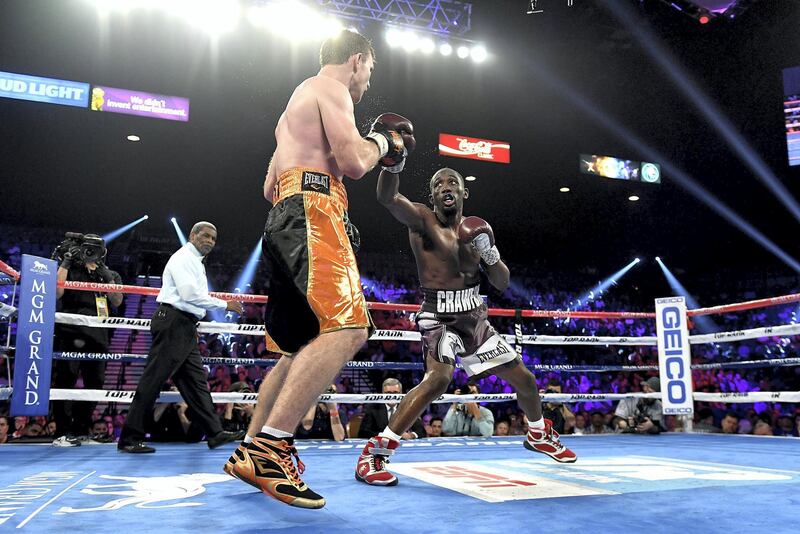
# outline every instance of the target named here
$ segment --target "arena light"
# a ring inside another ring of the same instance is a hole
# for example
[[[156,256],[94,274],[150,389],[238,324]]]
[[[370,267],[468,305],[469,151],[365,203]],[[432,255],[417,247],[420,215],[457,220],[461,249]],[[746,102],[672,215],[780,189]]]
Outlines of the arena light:
[[[640,200],[640,197],[636,195],[632,195],[628,197],[628,200],[632,202],[636,202],[636,201]]]
[[[471,49],[470,53],[471,59],[477,63],[480,63],[486,60],[488,56],[488,53],[486,49],[483,45],[477,45]]]
[[[322,40],[344,29],[344,25],[336,19],[322,14],[309,6],[295,0],[286,0],[271,3],[259,8],[253,8],[248,11],[248,19],[256,26],[265,28],[275,34],[295,41],[299,39],[312,40]]]
[[[390,28],[385,32],[385,37],[388,44],[391,48],[396,48],[402,45],[404,36],[403,32],[396,28]]]
[[[602,296],[603,292],[604,292],[613,285],[617,285],[618,280],[621,278],[635,266],[640,263],[641,259],[637,257],[629,263],[607,278],[599,282],[597,286],[587,292],[577,300],[576,308],[588,303]]]
[[[239,293],[248,293],[248,287],[253,281],[262,253],[262,241],[260,236],[256,244],[242,270],[237,277],[233,291]]]
[[[411,53],[416,51],[420,46],[420,39],[414,32],[408,31],[404,33],[402,47],[405,51]]]
[[[677,61],[658,40],[623,2],[603,2],[639,41],[643,47],[683,93],[694,106],[711,124],[722,137],[727,141],[734,151],[755,175],[792,214],[800,222],[800,204],[767,165],[754,149],[745,140],[740,131],[724,114],[719,107],[689,76],[680,66]]]
[[[149,218],[147,214],[138,219],[127,224],[102,236],[102,237],[107,243],[113,240],[134,227]]]
[[[690,309],[696,309],[701,307],[697,301],[691,295],[687,290],[668,268],[658,256],[655,259],[661,269],[671,288],[676,296],[684,296]],[[707,316],[693,316],[693,321],[701,333],[711,333],[719,330],[718,326]]]
[[[435,50],[436,46],[434,42],[431,38],[425,37],[419,40],[419,47],[421,52],[425,54],[431,54]]]
[[[600,109],[595,103],[581,94],[571,86],[563,82],[531,58],[525,58],[527,66],[538,75],[538,79],[550,86],[557,94],[561,95],[583,111],[587,117],[591,117],[599,124],[613,133],[620,139],[643,155],[650,161],[660,161],[663,169],[670,175],[670,179],[714,211],[721,217],[782,261],[796,273],[800,273],[800,263],[703,187],[688,174],[676,166],[662,153],[648,145],[632,131],[626,128]]]
[[[163,3],[163,8],[184,19],[190,24],[211,34],[218,35],[233,30],[240,20],[241,10],[239,3],[235,0],[175,0]]]
[[[457,48],[456,52],[457,56],[461,59],[466,59],[470,54],[470,48],[464,45],[462,45]]]
[[[568,187],[562,187],[558,190],[563,193],[567,193],[570,192],[570,188]]]
[[[442,56],[449,56],[451,55],[453,51],[453,47],[448,43],[442,43],[439,47],[439,51]]]
[[[131,134],[133,135],[129,135],[125,138],[129,141],[134,142],[139,142],[141,138],[137,135],[135,135]]]
[[[465,177],[465,181],[472,182],[477,180],[478,179],[474,176],[470,175]]]
[[[170,219],[176,232],[176,234],[182,246],[186,244],[187,240],[178,223],[176,218],[174,216]]]

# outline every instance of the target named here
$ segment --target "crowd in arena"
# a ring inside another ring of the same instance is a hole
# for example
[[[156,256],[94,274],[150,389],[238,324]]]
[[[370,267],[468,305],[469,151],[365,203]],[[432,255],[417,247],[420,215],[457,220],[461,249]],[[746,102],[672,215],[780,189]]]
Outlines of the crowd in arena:
[[[572,273],[549,274],[545,263],[523,266],[511,265],[512,285],[502,294],[488,294],[488,303],[492,307],[602,311],[646,309],[623,290],[614,288],[579,302],[571,288],[590,286],[593,272],[589,269]],[[695,403],[693,431],[800,437],[800,405],[772,403]],[[273,360],[281,355],[269,353],[261,336],[205,334],[198,341],[198,349],[205,358],[242,358],[243,364],[207,365],[209,390],[213,392],[255,392],[272,367],[268,365],[245,365],[246,359]],[[800,366],[770,366],[741,369],[696,369],[692,372],[695,392],[799,391],[800,387]],[[525,364],[618,365],[641,366],[658,364],[656,347],[606,346],[524,346],[522,357]],[[398,262],[395,255],[363,252],[359,257],[364,289],[369,301],[416,304],[420,301],[413,261]],[[642,392],[657,370],[589,372],[535,371],[541,393],[615,393]],[[595,400],[568,404],[545,403],[545,416],[554,420],[556,430],[562,434],[599,434],[621,432],[617,402]],[[799,344],[796,337],[768,337],[736,343],[693,345],[693,363],[775,360],[797,357]],[[653,320],[624,319],[616,320],[535,319],[523,321],[523,333],[590,336],[655,336]],[[311,408],[298,429],[297,437],[320,439],[340,439],[365,436],[358,431],[367,417],[366,405],[321,403]],[[352,370],[344,370],[328,390],[340,393],[365,393],[385,391],[388,383],[406,392],[422,380],[422,370]],[[19,268],[22,253],[49,257],[63,231],[14,227],[0,231],[0,260]],[[203,436],[192,422],[192,413],[185,403],[158,403],[151,417],[150,436],[153,441],[200,441]],[[725,331],[798,322],[798,304],[791,304],[713,316],[714,328]],[[0,400],[0,442],[53,439],[62,434],[51,417],[8,417],[9,402]],[[486,416],[479,435],[525,435],[526,419],[514,402],[482,403],[479,410]],[[225,252],[216,254],[208,266],[210,282],[214,288],[230,290],[243,260],[249,253],[245,245],[233,242],[219,245]],[[391,341],[369,341],[354,359],[375,362],[422,362],[420,342]],[[703,287],[731,302],[798,291],[795,283],[782,279],[782,285],[764,286],[763,280],[750,284],[740,279],[734,288],[721,279],[716,287]],[[459,435],[452,423],[463,403],[434,403],[422,418],[414,437]],[[125,404],[100,404],[86,433],[98,442],[117,440],[126,415]],[[247,403],[215,404],[225,430],[245,430],[255,405]],[[377,329],[415,331],[414,313],[375,311],[371,314]],[[480,393],[511,393],[510,385],[490,375],[472,384]],[[263,322],[263,305],[246,304],[239,322],[257,324]],[[659,424],[663,432],[684,431],[682,419],[667,415]],[[514,318],[492,318],[492,322],[499,333],[514,334]],[[110,245],[109,262],[133,252],[131,243]],[[142,269],[134,263],[126,267],[110,265],[119,271],[128,284]],[[257,273],[253,281],[238,290],[248,293],[268,294]],[[468,388],[466,373],[456,370],[450,391]],[[0,322],[0,345],[10,341],[11,327]],[[0,285],[0,299],[9,305],[12,285]],[[0,388],[9,385],[6,370],[0,371]],[[161,245],[168,254],[172,245]]]

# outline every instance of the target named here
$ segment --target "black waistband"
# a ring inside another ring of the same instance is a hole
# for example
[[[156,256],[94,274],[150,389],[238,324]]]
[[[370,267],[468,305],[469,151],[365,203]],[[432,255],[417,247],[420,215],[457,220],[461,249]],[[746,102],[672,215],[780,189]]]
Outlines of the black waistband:
[[[170,309],[184,316],[189,319],[196,324],[199,320],[194,314],[181,310],[170,304],[166,303],[159,303],[159,305]]]
[[[458,313],[470,311],[481,307],[484,303],[482,298],[479,293],[479,286],[468,287],[468,288],[452,290],[422,288],[424,298],[421,309],[425,311],[436,313]]]

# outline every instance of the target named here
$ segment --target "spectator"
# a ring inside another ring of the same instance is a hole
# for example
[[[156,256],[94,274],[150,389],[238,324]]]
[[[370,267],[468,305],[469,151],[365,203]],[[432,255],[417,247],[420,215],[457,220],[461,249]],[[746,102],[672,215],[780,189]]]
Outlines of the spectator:
[[[453,403],[449,409],[443,421],[443,435],[448,436],[481,436],[486,437],[491,436],[494,429],[494,416],[490,410],[473,402]],[[477,385],[469,384],[456,390],[454,394],[479,394]]]
[[[494,436],[509,436],[510,424],[507,420],[503,419],[496,422]]]
[[[10,422],[9,417],[5,416],[0,416],[0,444],[7,443],[11,439],[9,435],[10,426]]]
[[[318,402],[312,406],[309,410],[303,417],[295,432],[295,439],[324,439],[338,441],[342,441],[347,437],[345,429],[347,422],[346,413],[343,409],[339,409],[336,403],[328,403]],[[337,392],[336,384],[332,384],[324,393],[333,394]]]
[[[665,430],[662,422],[663,418],[661,401],[653,398],[628,398],[620,401],[614,415],[613,423],[618,431],[642,434],[657,434]],[[652,393],[660,391],[660,382],[658,377],[652,377],[642,384],[644,393]]]
[[[370,404],[366,405],[364,415],[358,433],[358,437],[368,439],[378,434],[385,429],[388,423],[397,407],[398,402],[388,402],[390,403]],[[412,425],[410,429],[407,430],[401,435],[402,439],[414,439],[427,437],[427,432],[421,419],[419,417]],[[382,384],[382,392],[388,394],[401,394],[403,390],[401,382],[395,378],[390,377],[384,380]]]
[[[574,414],[570,411],[568,407],[560,402],[548,402],[542,404],[543,417],[551,420],[553,429],[560,434],[565,433],[566,420],[571,419],[574,421]],[[558,394],[562,393],[562,385],[560,381],[552,378],[548,383],[547,388],[539,392],[544,394],[549,393],[554,394]]]
[[[613,431],[606,423],[605,415],[599,411],[595,411],[591,413],[590,420],[590,426],[585,429],[584,434],[602,434],[613,433]]]
[[[585,434],[587,429],[585,413],[583,412],[575,414],[575,419],[574,434],[579,435]]]
[[[739,430],[739,419],[738,415],[734,412],[728,412],[723,418],[721,422],[721,427],[722,433],[729,434],[737,434]]]
[[[442,427],[443,423],[442,419],[438,417],[433,417],[430,422],[430,431],[427,437],[442,437]]]
[[[714,419],[712,410],[707,407],[697,409],[697,420],[693,425],[693,431],[703,433],[719,433],[721,429],[714,425]]]
[[[787,415],[781,415],[778,419],[777,424],[774,431],[774,435],[781,436],[794,436],[794,425],[792,419]]]
[[[246,431],[251,421],[254,409],[254,404],[250,403],[226,403],[223,415],[222,425],[224,430],[231,431],[238,431],[242,430]],[[246,382],[241,381],[235,383],[230,386],[229,391],[239,393],[253,393],[252,387]]]
[[[768,422],[762,419],[758,419],[753,429],[753,434],[760,436],[772,436],[773,434],[772,428]]]

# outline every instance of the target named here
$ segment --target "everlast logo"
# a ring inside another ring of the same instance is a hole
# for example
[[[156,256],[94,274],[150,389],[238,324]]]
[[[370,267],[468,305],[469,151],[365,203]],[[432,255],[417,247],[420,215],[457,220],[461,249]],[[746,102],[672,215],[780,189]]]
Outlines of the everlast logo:
[[[438,290],[436,298],[436,311],[439,313],[454,313],[472,310],[478,308],[483,302],[478,292],[478,286],[472,288],[460,290]]]
[[[305,171],[302,176],[302,190],[306,191],[319,192],[330,196],[330,178],[328,175],[321,173],[317,173]]]
[[[509,352],[505,346],[498,344],[497,348],[481,353],[477,353],[476,356],[482,364],[486,362]]]

